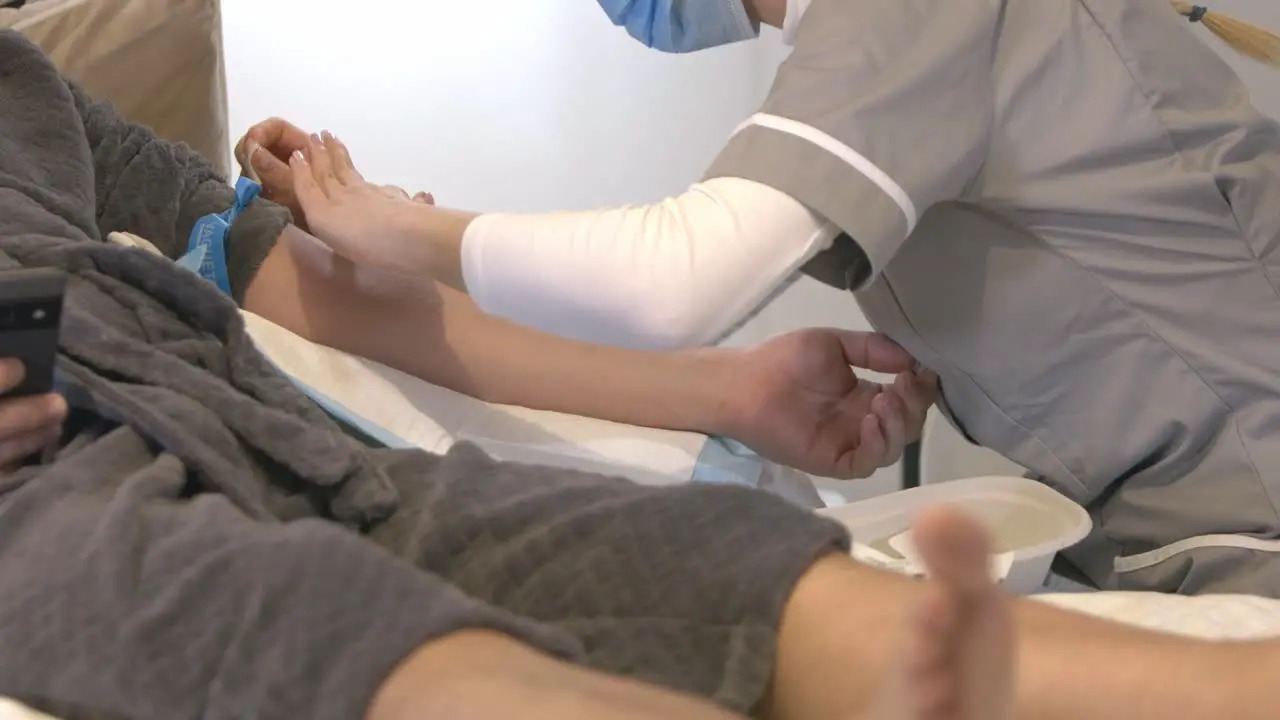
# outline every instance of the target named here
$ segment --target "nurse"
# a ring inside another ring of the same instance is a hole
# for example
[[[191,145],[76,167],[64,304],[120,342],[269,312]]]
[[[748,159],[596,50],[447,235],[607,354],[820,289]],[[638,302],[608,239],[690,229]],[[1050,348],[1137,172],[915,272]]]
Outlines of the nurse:
[[[971,441],[999,451],[1091,509],[1097,531],[1068,557],[1100,587],[1190,592],[1249,592],[1280,597],[1280,125],[1255,109],[1238,77],[1191,31],[1201,22],[1259,60],[1280,65],[1280,39],[1195,6],[1158,0],[781,0],[607,4],[616,23],[660,50],[687,51],[755,36],[758,21],[780,26],[795,45],[760,112],[743,122],[701,182],[679,196],[651,206],[545,214],[470,214],[392,197],[362,180],[333,136],[306,138],[278,121],[254,129],[248,139],[267,148],[252,158],[263,177],[283,177],[277,158],[290,158],[292,179],[278,181],[277,193],[294,192],[313,233],[355,261],[433,276],[464,289],[487,311],[562,335],[632,347],[667,348],[715,341],[799,271],[855,293],[868,319],[941,377],[942,409]]]

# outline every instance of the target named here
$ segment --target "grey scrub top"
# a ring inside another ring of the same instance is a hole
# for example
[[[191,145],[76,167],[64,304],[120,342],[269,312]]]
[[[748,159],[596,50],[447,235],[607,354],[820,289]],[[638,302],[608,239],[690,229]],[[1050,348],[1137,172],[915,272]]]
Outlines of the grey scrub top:
[[[1280,128],[1253,107],[1239,79],[1166,0],[813,0],[763,109],[737,132],[707,175],[749,178],[785,192],[824,216],[857,242],[852,283],[868,319],[941,375],[945,412],[972,441],[997,450],[1092,510],[1096,532],[1068,556],[1101,587],[1185,592],[1236,591],[1280,595]]]

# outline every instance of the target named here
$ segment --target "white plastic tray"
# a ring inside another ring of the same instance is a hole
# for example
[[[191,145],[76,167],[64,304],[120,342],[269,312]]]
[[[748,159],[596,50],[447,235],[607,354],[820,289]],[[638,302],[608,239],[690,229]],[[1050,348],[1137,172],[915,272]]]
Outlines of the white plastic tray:
[[[956,507],[972,515],[987,528],[992,538],[993,552],[1005,564],[997,566],[1002,582],[1010,592],[1021,594],[1030,593],[1040,588],[1048,576],[1054,555],[1084,539],[1092,528],[1091,519],[1084,509],[1048,486],[1025,478],[990,476],[959,480],[916,488],[856,503],[820,510],[819,514],[835,519],[849,528],[855,544],[908,561],[913,560],[906,536],[916,516],[926,508],[939,505]]]

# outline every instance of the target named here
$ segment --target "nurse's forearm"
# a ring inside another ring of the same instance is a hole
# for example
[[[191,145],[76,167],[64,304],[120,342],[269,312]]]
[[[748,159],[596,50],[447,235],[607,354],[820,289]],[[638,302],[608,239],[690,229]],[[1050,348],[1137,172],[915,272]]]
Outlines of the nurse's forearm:
[[[419,255],[410,262],[422,272],[469,293],[484,311],[564,337],[635,349],[673,349],[715,342],[759,305],[804,262],[829,243],[835,231],[798,202],[767,186],[733,178],[719,178],[696,185],[677,197],[649,205],[576,212],[472,215],[419,205],[411,214],[414,236],[423,240],[408,250]]]
[[[427,381],[487,401],[583,415],[630,424],[724,435],[728,427],[723,406],[733,374],[725,369],[732,353],[714,350],[679,353],[645,353],[583,344],[542,333],[482,313],[466,295],[434,283],[356,269],[303,232],[290,226],[263,264],[246,295],[245,308],[310,340],[383,363]]]
[[[424,242],[420,265],[422,274],[435,279],[459,291],[466,292],[462,266],[462,245],[467,228],[478,214],[426,205],[416,208],[413,219]]]

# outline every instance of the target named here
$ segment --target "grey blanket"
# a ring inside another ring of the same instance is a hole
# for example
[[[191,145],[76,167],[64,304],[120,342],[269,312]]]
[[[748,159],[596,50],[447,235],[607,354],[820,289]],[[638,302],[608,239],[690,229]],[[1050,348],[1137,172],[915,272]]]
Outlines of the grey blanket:
[[[729,487],[647,488],[593,475],[496,463],[465,445],[442,458],[418,452],[370,451],[347,437],[252,348],[233,302],[164,259],[101,242],[105,232],[122,228],[149,238],[173,257],[197,217],[229,207],[233,194],[200,158],[116,117],[109,106],[92,103],[63,81],[37,50],[13,33],[0,32],[0,268],[57,266],[71,273],[59,367],[73,412],[57,461],[0,478],[0,692],[74,717],[359,719],[382,679],[415,647],[460,628],[491,627],[578,662],[709,696],[742,711],[759,698],[771,670],[776,629],[785,597],[815,557],[845,543],[842,530],[761,493]],[[286,219],[277,208],[260,202],[233,229],[233,276],[242,286]]]

